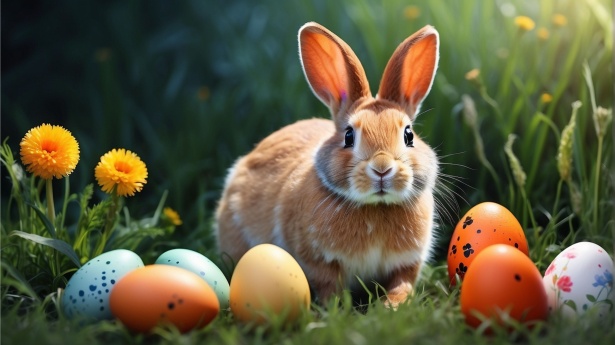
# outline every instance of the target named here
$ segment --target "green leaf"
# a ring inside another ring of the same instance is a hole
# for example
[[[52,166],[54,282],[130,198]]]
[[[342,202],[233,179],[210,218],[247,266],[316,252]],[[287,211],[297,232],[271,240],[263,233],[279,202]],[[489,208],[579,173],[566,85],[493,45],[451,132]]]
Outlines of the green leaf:
[[[56,239],[52,239],[34,234],[32,234],[16,230],[11,232],[10,236],[18,236],[36,243],[48,246],[66,255],[75,263],[77,267],[81,267],[81,265],[78,256],[70,245],[64,241]]]
[[[567,300],[563,303],[566,305],[570,307],[575,311],[577,311],[577,307],[575,302],[572,300]]]
[[[587,300],[588,300],[593,303],[594,303],[598,300],[592,295],[588,294],[586,296]]]
[[[43,223],[45,227],[52,237],[52,238],[56,239],[57,237],[54,226],[45,214],[35,205],[29,202],[25,203],[32,208],[37,214]]]

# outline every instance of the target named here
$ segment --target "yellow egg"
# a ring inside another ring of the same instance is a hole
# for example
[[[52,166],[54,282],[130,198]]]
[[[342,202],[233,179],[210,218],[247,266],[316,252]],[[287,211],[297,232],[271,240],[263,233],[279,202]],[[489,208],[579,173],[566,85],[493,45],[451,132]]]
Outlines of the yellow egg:
[[[230,286],[230,298],[231,310],[235,317],[241,321],[247,323],[261,324],[268,323],[268,316],[284,317],[287,322],[295,321],[303,312],[309,308],[311,297],[307,279],[303,271],[295,259],[287,252],[281,248],[271,244],[261,244],[250,249],[239,261],[232,276]]]

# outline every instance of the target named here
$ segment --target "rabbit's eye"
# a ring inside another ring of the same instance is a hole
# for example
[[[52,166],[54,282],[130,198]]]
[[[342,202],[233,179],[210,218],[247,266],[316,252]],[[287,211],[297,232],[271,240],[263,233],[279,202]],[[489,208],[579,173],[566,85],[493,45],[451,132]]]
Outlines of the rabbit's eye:
[[[354,132],[352,128],[351,127],[347,127],[346,129],[345,138],[345,144],[344,148],[354,147]]]
[[[409,147],[413,147],[413,142],[414,136],[410,128],[410,126],[406,126],[404,132],[404,141],[406,146]]]

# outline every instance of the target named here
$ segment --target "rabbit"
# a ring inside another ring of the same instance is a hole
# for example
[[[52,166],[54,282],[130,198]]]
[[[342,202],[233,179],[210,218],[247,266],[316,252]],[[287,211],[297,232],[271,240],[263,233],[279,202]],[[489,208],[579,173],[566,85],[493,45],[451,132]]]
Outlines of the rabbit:
[[[422,266],[430,256],[434,239],[435,211],[434,190],[439,167],[437,155],[412,129],[421,103],[431,89],[439,59],[439,35],[433,26],[425,26],[402,42],[394,52],[385,69],[377,96],[372,97],[364,70],[356,55],[344,41],[320,24],[309,22],[300,28],[298,36],[300,61],[307,81],[316,97],[330,109],[332,120],[317,118],[302,120],[278,130],[264,139],[248,154],[238,159],[229,170],[215,216],[215,236],[220,250],[236,262],[251,248],[261,243],[271,243],[288,251],[297,261],[304,271],[317,302],[326,301],[344,289],[361,288],[361,282],[373,281],[386,290],[383,301],[387,306],[396,308],[410,296]]]

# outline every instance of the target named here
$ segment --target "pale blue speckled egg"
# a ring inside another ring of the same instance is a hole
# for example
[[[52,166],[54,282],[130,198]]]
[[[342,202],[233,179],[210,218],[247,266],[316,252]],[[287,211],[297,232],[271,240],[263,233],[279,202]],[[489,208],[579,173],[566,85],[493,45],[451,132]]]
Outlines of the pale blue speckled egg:
[[[95,321],[113,318],[109,305],[109,299],[110,293],[117,281],[129,272],[145,265],[138,255],[131,251],[123,249],[119,249],[104,253],[92,259],[78,269],[70,279],[62,295],[61,300],[62,309],[66,317],[70,319],[77,318],[82,318],[89,321]]]
[[[229,284],[226,278],[219,268],[209,259],[200,253],[186,249],[173,249],[161,254],[158,258],[155,263],[160,264],[171,265],[186,269],[198,275],[207,282],[208,285],[212,287],[219,301],[221,310],[229,308]]]

